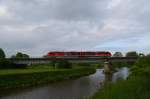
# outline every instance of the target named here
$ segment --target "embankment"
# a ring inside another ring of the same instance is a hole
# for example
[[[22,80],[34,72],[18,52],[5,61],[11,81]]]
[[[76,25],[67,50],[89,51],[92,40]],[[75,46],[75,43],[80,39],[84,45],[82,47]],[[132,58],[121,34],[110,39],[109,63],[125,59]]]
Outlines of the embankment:
[[[4,71],[0,73],[0,90],[6,89],[15,88],[27,87],[34,86],[42,84],[46,84],[56,82],[63,80],[73,79],[76,78],[87,75],[94,73],[96,70],[93,68],[81,68],[77,69],[64,69],[44,70],[46,71],[42,70],[40,71],[39,69],[36,73],[36,70],[32,70],[34,71],[33,73],[31,69],[30,72],[27,70],[16,70],[16,73],[15,70],[9,70],[8,74],[3,72],[8,70],[4,70]],[[0,71],[2,71],[1,69]]]

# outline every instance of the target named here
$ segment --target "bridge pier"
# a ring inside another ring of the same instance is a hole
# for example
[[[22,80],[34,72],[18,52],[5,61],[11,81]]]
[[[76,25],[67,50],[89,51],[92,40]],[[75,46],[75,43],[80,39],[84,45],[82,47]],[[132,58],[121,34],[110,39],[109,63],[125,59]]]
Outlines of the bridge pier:
[[[112,71],[112,66],[111,62],[107,61],[105,62],[104,63],[104,73],[109,74],[111,74],[113,70]]]

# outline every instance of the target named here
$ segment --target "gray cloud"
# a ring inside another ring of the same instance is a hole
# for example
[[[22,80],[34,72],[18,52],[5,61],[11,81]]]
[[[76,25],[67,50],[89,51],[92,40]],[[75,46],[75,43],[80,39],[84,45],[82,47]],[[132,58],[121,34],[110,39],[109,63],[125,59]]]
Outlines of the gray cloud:
[[[34,56],[40,56],[44,54],[50,50],[102,50],[119,51],[117,50],[124,51],[133,50],[142,51],[148,54],[150,43],[150,37],[149,33],[150,29],[150,10],[149,5],[150,7],[150,2],[146,0],[93,0],[33,0],[0,0],[0,47],[5,49],[9,56],[13,54],[18,51],[23,51]],[[140,43],[141,47],[139,47],[138,43]],[[136,40],[133,38],[137,38]]]

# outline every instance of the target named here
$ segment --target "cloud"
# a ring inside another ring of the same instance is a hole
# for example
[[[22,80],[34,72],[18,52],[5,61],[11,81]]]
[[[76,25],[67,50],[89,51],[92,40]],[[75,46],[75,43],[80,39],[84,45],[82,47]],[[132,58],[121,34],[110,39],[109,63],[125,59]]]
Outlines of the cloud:
[[[107,7],[109,9],[111,9],[117,6],[122,2],[120,1],[124,1],[122,0],[111,0]]]
[[[150,39],[149,33],[150,29],[150,21],[149,17],[150,17],[149,11],[150,13],[149,5],[150,7],[150,2],[145,0],[137,0],[139,1],[131,0],[71,0],[0,0],[0,47],[4,48],[9,56],[16,53],[18,51],[22,51],[27,53],[33,56],[41,56],[51,50],[94,50],[125,51],[133,50],[142,51],[148,53],[150,44],[148,43]],[[142,46],[138,47],[138,45],[139,44]]]
[[[7,13],[6,8],[2,6],[0,6],[0,16],[5,16]]]
[[[5,19],[7,19],[11,17],[11,13],[9,12],[7,7],[3,5],[0,5],[0,18]]]

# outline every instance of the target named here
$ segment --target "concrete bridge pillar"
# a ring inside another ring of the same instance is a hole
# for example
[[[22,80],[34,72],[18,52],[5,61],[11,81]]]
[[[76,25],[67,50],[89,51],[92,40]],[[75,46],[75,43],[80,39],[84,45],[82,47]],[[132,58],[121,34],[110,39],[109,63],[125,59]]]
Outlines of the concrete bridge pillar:
[[[105,63],[104,61],[104,73],[109,74],[113,73],[112,72],[112,66],[111,62],[106,61]]]

